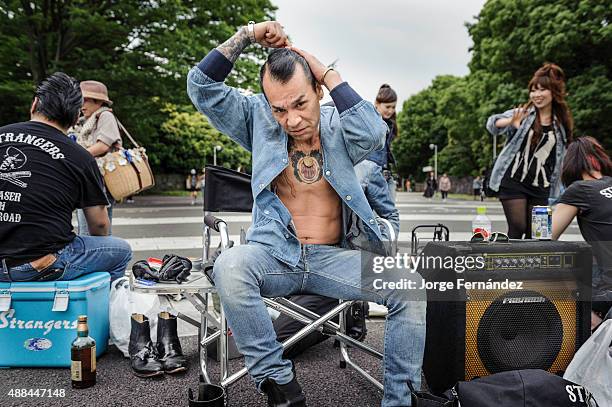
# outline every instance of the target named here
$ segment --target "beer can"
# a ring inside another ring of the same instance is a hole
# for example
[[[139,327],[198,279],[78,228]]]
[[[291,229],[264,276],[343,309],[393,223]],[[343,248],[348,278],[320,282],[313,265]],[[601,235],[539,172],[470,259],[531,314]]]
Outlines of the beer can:
[[[534,206],[532,210],[532,239],[547,240],[552,240],[552,211],[551,207],[547,206]]]

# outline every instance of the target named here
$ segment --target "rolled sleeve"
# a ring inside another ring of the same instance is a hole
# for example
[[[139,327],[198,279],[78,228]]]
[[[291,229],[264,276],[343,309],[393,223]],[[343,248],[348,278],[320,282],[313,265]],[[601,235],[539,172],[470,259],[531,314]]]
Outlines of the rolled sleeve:
[[[491,135],[496,136],[501,134],[505,134],[509,136],[513,136],[516,131],[516,129],[511,125],[502,128],[498,128],[495,124],[499,119],[509,118],[513,116],[513,110],[509,110],[505,112],[500,114],[495,114],[489,117],[486,123],[486,128]]]
[[[337,109],[340,114],[359,103],[362,99],[352,87],[347,82],[343,82],[330,91],[330,95],[332,98]]]
[[[233,64],[220,52],[216,48],[207,54],[197,66],[205,75],[217,82],[223,82],[227,77],[233,68]]]

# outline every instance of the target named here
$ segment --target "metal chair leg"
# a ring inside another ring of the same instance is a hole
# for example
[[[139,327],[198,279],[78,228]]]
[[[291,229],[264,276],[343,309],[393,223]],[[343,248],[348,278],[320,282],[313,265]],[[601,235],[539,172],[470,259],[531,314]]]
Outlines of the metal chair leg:
[[[207,347],[208,323],[207,312],[201,312],[201,321],[199,329],[199,340],[200,368],[200,372],[205,382],[210,384],[211,382],[207,370]],[[207,298],[208,298],[207,294],[204,294],[203,299],[204,300],[202,304],[204,310],[207,310],[208,304]]]

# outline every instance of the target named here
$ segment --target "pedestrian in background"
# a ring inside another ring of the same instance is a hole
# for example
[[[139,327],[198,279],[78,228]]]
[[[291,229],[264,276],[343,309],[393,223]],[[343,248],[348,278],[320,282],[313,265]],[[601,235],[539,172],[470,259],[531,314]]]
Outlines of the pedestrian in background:
[[[440,178],[439,183],[439,187],[441,194],[443,202],[446,202],[447,197],[452,185],[450,179],[447,174],[448,173],[444,173]]]
[[[429,173],[428,178],[427,178],[425,183],[426,183],[424,192],[423,196],[431,200],[435,193],[437,189],[437,182],[434,175],[433,171]]]
[[[186,188],[189,192],[190,190],[191,201],[191,205],[195,205],[197,198],[199,186],[198,183],[199,179],[197,175],[197,171],[195,169],[191,169],[190,174],[187,176],[186,181]]]
[[[480,176],[477,176],[473,181],[472,185],[473,191],[473,200],[477,200],[477,197],[480,197],[482,202],[482,198],[481,194],[483,183]]]
[[[387,125],[389,130],[387,133],[384,148],[381,150],[370,153],[366,159],[374,162],[379,165],[387,183],[392,200],[395,202],[397,185],[390,166],[395,165],[395,160],[391,151],[391,143],[398,134],[396,114],[397,94],[388,84],[383,84],[379,88],[374,105],[376,109],[380,114]]]
[[[201,174],[199,178],[200,187],[202,192],[203,198],[204,199],[205,184],[205,180],[206,172],[205,168],[202,168],[202,170]]]

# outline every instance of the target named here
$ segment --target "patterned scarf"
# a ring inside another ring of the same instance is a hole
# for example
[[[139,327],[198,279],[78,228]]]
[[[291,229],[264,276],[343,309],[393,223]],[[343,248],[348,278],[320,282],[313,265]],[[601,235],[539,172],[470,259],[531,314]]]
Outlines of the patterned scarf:
[[[93,137],[93,131],[97,126],[98,119],[101,113],[113,110],[106,106],[102,106],[93,113],[88,119],[82,118],[79,122],[74,128],[74,130],[77,135],[77,143],[85,148],[89,147],[96,143],[96,139]]]

